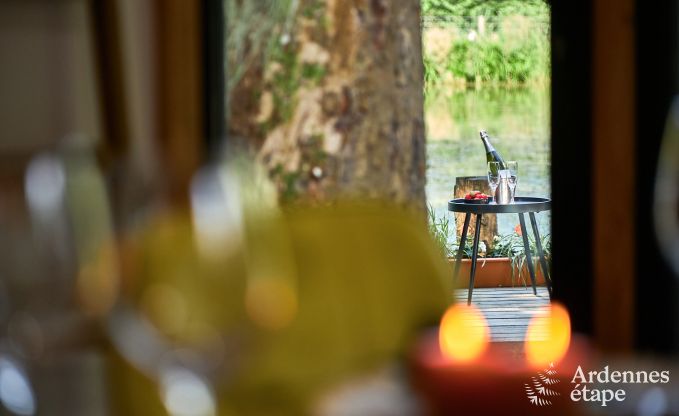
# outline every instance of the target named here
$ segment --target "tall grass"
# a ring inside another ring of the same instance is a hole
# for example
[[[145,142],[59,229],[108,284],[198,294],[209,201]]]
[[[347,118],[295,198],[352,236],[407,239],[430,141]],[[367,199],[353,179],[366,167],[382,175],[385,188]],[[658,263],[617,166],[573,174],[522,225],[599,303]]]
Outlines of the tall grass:
[[[423,20],[425,43],[424,56],[426,93],[431,94],[444,87],[493,86],[520,86],[532,83],[542,83],[549,79],[550,68],[549,33],[549,8],[543,0],[423,0]]]
[[[428,226],[430,234],[436,243],[442,255],[446,258],[450,257],[453,253],[453,249],[449,243],[449,240],[453,231],[454,233],[454,222],[452,225],[452,230],[450,220],[446,215],[438,217],[432,205],[428,205]]]
[[[513,15],[520,15],[542,19],[548,18],[549,12],[547,2],[543,0],[422,0],[422,12],[424,16],[431,16],[444,17],[449,19],[455,21],[457,25],[463,28],[468,28],[473,25],[472,19],[477,16],[482,15],[488,17],[499,17]]]

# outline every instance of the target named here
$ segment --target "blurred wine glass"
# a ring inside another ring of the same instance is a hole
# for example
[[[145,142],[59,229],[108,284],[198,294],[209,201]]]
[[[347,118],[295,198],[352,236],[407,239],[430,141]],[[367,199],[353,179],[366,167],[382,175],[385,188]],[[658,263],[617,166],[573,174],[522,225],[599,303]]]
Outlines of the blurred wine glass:
[[[656,234],[658,238],[660,247],[665,257],[673,268],[676,276],[679,277],[679,98],[675,98],[669,112],[659,156],[654,199],[654,218]]]
[[[496,204],[496,198],[495,193],[500,181],[500,177],[499,172],[501,168],[501,163],[496,161],[488,162],[488,168],[487,173],[489,186],[491,191],[491,195],[492,199],[491,204]]]
[[[518,182],[518,162],[514,161],[507,161],[506,164],[508,171],[509,169],[508,184],[509,185],[511,200],[510,198],[511,203],[514,203],[515,193]]]
[[[3,177],[2,202],[0,209],[0,263],[4,264],[0,284],[0,320],[3,324],[0,334],[0,403],[13,414],[29,415],[38,414],[70,415],[83,414],[108,414],[105,387],[105,364],[101,350],[101,337],[95,322],[115,297],[117,277],[111,249],[113,234],[104,180],[99,172],[93,150],[95,142],[86,136],[74,134],[62,138],[56,146],[32,155],[18,171]]]
[[[131,366],[155,382],[161,400],[170,415],[217,415],[217,391],[238,375],[258,334],[283,328],[295,318],[297,303],[296,276],[291,244],[280,217],[275,191],[266,174],[248,161],[237,159],[212,163],[201,168],[193,177],[189,191],[190,210],[170,209],[155,213],[152,219],[124,238],[127,251],[121,254],[124,287],[107,320],[107,331],[115,348]]]

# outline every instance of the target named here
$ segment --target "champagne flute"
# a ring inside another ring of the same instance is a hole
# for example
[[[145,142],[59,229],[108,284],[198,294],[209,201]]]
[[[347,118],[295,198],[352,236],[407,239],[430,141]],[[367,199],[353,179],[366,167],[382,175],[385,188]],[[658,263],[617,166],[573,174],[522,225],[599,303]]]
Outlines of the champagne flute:
[[[500,162],[496,161],[488,162],[488,169],[487,173],[489,186],[491,190],[491,194],[492,198],[491,204],[496,204],[496,200],[495,193],[500,181],[500,177],[499,173],[502,167]]]
[[[514,161],[506,161],[506,165],[509,172],[508,184],[510,189],[511,202],[509,203],[514,203],[515,196],[515,192],[518,181],[518,162]]]

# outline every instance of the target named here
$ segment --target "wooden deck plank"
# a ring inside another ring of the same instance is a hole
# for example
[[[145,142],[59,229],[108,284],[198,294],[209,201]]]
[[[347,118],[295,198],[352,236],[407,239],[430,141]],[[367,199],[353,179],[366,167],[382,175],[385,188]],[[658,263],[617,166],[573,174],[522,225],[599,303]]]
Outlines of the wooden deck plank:
[[[518,301],[536,300],[541,302],[545,302],[549,301],[549,295],[546,289],[542,288],[538,289],[537,295],[535,295],[531,292],[526,292],[522,289],[508,290],[502,290],[487,288],[474,289],[472,300],[501,301],[513,302]],[[456,299],[467,300],[467,289],[458,289],[455,294]],[[490,293],[485,291],[497,291],[494,293]]]
[[[528,300],[541,299],[548,300],[549,298],[546,294],[545,296],[537,295],[537,296],[531,293],[527,294],[519,294],[508,292],[492,296],[488,296],[479,294],[474,291],[472,299],[478,299],[492,301],[523,301]],[[466,292],[463,296],[459,296],[460,299],[466,300],[467,297]]]
[[[518,287],[512,288],[480,288],[474,289],[472,302],[484,315],[490,330],[491,342],[523,342],[530,321],[533,317],[546,315],[546,308],[549,304],[549,295],[547,289],[543,287],[538,287],[538,295],[533,295],[532,288]],[[455,293],[455,300],[462,303],[467,301],[467,289],[458,289]],[[538,331],[538,336],[546,334],[542,331]]]
[[[490,296],[505,292],[514,294],[519,293],[528,293],[532,294],[532,287],[525,288],[521,286],[519,287],[508,287],[486,288],[474,288],[474,294],[478,293],[485,296]],[[537,288],[538,294],[548,295],[547,288],[544,286],[538,286]],[[463,288],[456,291],[458,293],[462,293],[466,295],[467,288]]]
[[[532,288],[526,288],[520,287],[522,288],[490,288],[494,291],[491,293],[483,293],[483,296],[501,296],[504,294],[510,293],[514,295],[527,295],[534,296],[533,291],[532,293]],[[474,291],[475,295],[480,290],[485,290],[488,288],[476,288]],[[467,288],[463,288],[459,291],[464,291],[466,296]],[[538,288],[538,293],[540,294],[543,288]]]

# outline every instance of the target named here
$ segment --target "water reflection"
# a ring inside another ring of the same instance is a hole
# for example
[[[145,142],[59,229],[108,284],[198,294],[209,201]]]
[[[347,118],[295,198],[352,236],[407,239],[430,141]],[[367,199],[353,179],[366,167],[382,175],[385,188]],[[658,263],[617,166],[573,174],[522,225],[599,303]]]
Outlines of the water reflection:
[[[478,137],[478,131],[484,129],[489,132],[494,145],[506,160],[515,160],[519,162],[520,172],[517,194],[546,197],[551,196],[550,175],[551,162],[550,137],[550,93],[547,87],[469,90],[445,93],[441,92],[437,97],[428,97],[425,109],[428,135],[427,150],[428,163],[427,172],[427,198],[439,217],[447,214],[447,201],[451,199],[456,176],[484,176],[486,167],[485,151]],[[511,233],[517,222],[516,216],[503,215],[498,217],[499,234]],[[550,232],[550,213],[540,213],[538,217],[542,235]]]

